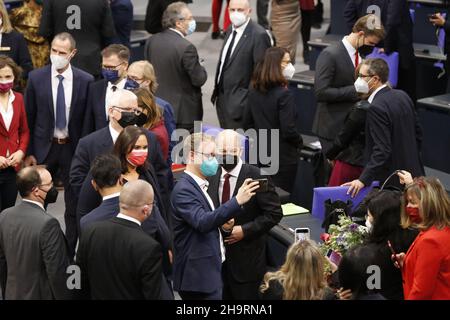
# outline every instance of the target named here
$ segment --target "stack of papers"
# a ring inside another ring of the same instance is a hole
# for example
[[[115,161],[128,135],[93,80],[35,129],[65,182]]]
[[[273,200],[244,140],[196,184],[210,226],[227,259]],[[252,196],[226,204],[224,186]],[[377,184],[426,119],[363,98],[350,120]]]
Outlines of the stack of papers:
[[[309,210],[306,209],[292,203],[289,203],[282,205],[282,211],[284,216],[294,215],[301,214],[309,213]]]

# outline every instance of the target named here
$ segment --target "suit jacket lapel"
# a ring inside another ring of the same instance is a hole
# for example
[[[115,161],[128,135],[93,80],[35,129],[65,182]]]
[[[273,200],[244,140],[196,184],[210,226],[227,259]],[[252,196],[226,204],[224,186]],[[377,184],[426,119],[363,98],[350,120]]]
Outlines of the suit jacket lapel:
[[[212,210],[213,210],[210,205],[208,200],[204,194],[200,187],[195,181],[192,177],[185,173],[184,172],[184,177],[188,182],[192,184],[197,191],[201,194],[203,202],[203,205],[205,205]]]
[[[215,176],[214,176],[209,179],[208,178],[209,184],[208,193],[210,196],[216,208],[220,207],[219,189],[221,174],[221,168],[219,168],[219,169]]]
[[[0,113],[0,133],[1,131],[2,135],[7,136],[8,134],[8,130],[6,130],[6,126],[3,119],[3,117]],[[14,111],[13,120],[14,120],[15,113],[15,109]],[[12,123],[11,124],[12,126]]]
[[[218,78],[220,70],[221,60],[224,48],[225,48],[225,44],[226,44],[231,34],[232,27],[229,27],[228,31],[226,33],[222,48],[220,52],[219,59],[216,69],[215,84],[216,87],[218,83]],[[225,66],[224,67],[225,69]]]
[[[247,177],[246,169],[245,164],[242,164],[242,166],[238,176],[235,188],[233,193],[233,197],[236,196],[238,191],[240,187],[243,183],[244,181]]]
[[[45,82],[43,82],[47,84],[47,92],[48,106],[50,110],[50,112],[53,117],[53,122],[55,122],[54,104],[53,101],[52,82],[52,77],[51,66],[50,64],[47,68],[46,73],[47,73]]]
[[[229,66],[237,55],[239,51],[248,41],[249,36],[250,36],[253,29],[252,21],[250,20],[241,37],[230,57],[226,66],[223,67],[223,69],[227,68],[227,66]]]
[[[343,58],[345,55],[345,61],[348,65],[349,69],[351,67],[354,71],[355,69],[355,67],[351,58],[347,50],[341,40],[339,43],[340,50],[343,52]]]
[[[72,116],[74,112],[75,107],[77,104],[78,95],[80,84],[78,72],[72,67],[73,79],[73,86],[72,93],[71,104],[70,108],[69,117],[68,121],[70,122],[72,118]]]

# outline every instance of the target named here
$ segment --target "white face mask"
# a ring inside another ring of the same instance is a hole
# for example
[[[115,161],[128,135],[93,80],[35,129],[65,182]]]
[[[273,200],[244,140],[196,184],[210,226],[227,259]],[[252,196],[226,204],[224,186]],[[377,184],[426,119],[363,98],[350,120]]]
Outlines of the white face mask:
[[[50,57],[51,62],[53,66],[54,66],[56,70],[59,70],[64,68],[70,63],[69,59],[68,59],[65,57],[53,54],[51,54]]]
[[[369,93],[369,87],[368,83],[362,78],[360,77],[355,81],[354,85],[357,93],[360,93],[365,94]]]
[[[373,226],[369,219],[366,219],[365,224],[368,229],[369,232],[372,230]]]
[[[288,80],[291,80],[293,77],[295,73],[295,67],[291,64],[293,63],[289,63],[283,70],[282,73],[284,77]]]
[[[247,20],[247,16],[243,13],[241,12],[233,11],[230,15],[230,19],[234,27],[239,27],[244,24]]]

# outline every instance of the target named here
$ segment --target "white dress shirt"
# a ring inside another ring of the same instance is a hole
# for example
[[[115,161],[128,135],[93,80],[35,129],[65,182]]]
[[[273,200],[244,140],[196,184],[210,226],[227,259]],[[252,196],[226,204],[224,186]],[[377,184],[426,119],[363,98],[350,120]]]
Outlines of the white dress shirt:
[[[357,51],[350,43],[348,40],[348,36],[345,36],[342,40],[342,42],[344,45],[348,53],[355,68],[356,68],[356,63],[355,61],[356,55],[355,55]],[[360,65],[362,61],[362,59],[358,52],[359,62]]]
[[[215,208],[214,204],[207,191],[209,185],[208,181],[203,179],[199,177],[195,174],[185,169],[185,173],[192,177],[194,180],[199,186],[206,198],[211,208],[211,211],[215,210]],[[218,229],[219,235],[220,247],[221,251],[222,263],[225,261],[225,247],[223,242],[223,238],[221,233],[220,228]]]
[[[236,47],[242,37],[243,34],[246,28],[250,21],[250,19],[248,19],[244,24],[237,28],[234,28],[234,26],[232,26],[232,31],[229,37],[228,38],[221,55],[220,64],[219,74],[217,79],[221,79],[220,78],[222,71],[224,61],[229,47],[232,39],[232,35],[234,31],[236,31],[236,35],[235,39],[230,56],[230,58],[231,58]]]
[[[234,169],[229,172],[228,172],[222,168],[221,171],[222,169],[218,193],[219,191],[219,201],[222,201],[223,187],[225,180],[225,174],[229,174],[230,175],[229,179],[230,187],[230,199],[232,198],[236,187],[238,177],[242,167],[243,163],[240,157],[238,163]]]
[[[39,202],[26,199],[21,199],[25,202],[26,202],[34,204],[39,206],[42,210],[46,211],[41,203],[39,203]]]
[[[109,129],[112,139],[112,140],[115,145],[116,139],[117,141],[119,134],[120,136],[120,132],[116,131],[111,125],[110,122],[108,125]]]
[[[368,99],[368,102],[371,103],[372,103],[372,102],[374,99],[377,93],[384,88],[387,87],[387,84],[384,84],[373,92]]]
[[[3,107],[4,106],[0,106],[0,112],[7,131],[9,131],[9,130],[12,120],[14,112],[13,111],[13,101],[15,100],[15,96],[12,90],[10,90],[9,95],[9,99],[6,107],[6,111]]]
[[[109,104],[109,100],[114,91],[113,90],[113,86],[114,86],[118,89],[124,89],[127,79],[126,77],[120,81],[116,84],[112,84],[111,82],[108,82],[105,98],[105,113],[107,121],[109,119],[108,112]]]
[[[119,213],[116,217],[120,219],[122,219],[130,221],[135,223],[139,225],[140,226],[141,226],[141,222],[136,219],[129,216],[125,215],[121,213]]]
[[[71,106],[72,99],[73,85],[73,73],[70,63],[68,68],[61,74],[64,78],[62,82],[64,89],[64,94],[66,109],[66,127],[62,130],[55,128],[54,133],[54,137],[62,139],[69,137],[68,130],[69,118]],[[59,80],[57,76],[60,74],[52,65],[51,70],[52,93],[54,112],[55,120],[56,122],[57,94],[59,84]]]
[[[177,33],[183,38],[185,38],[185,37],[182,32],[179,31],[179,30],[172,28],[168,28],[171,30]]]
[[[103,201],[108,200],[113,198],[118,197],[120,196],[120,192],[116,193],[106,196],[102,198]]]

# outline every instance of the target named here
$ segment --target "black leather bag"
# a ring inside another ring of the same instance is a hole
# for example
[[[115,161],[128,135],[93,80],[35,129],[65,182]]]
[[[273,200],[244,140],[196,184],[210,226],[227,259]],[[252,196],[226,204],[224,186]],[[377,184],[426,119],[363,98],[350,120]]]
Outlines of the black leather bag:
[[[339,200],[332,202],[330,198],[324,202],[325,208],[325,216],[322,224],[322,228],[324,228],[326,233],[328,232],[329,226],[333,224],[338,225],[339,216],[343,215],[350,216],[351,210],[353,204],[351,200],[349,200],[346,202]]]

